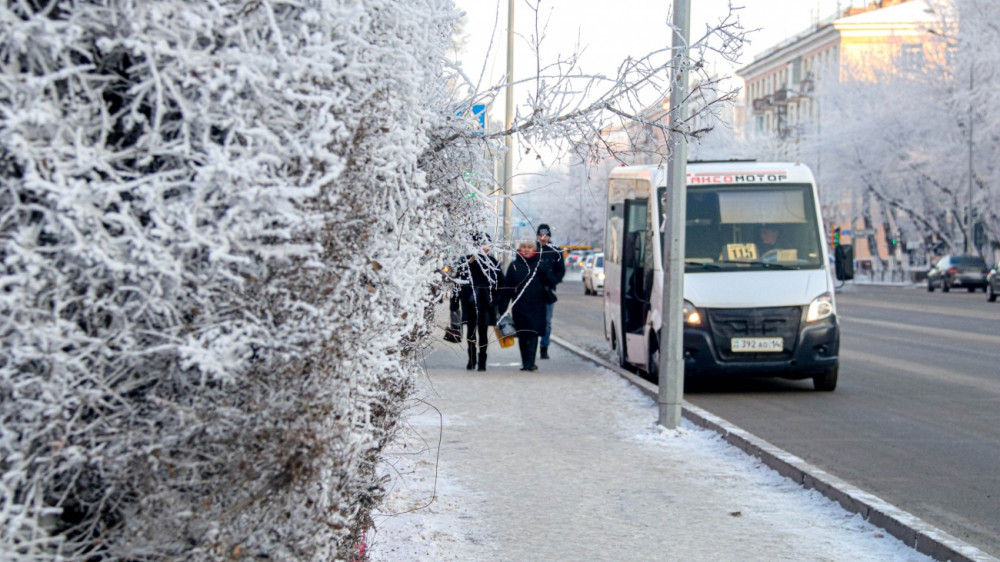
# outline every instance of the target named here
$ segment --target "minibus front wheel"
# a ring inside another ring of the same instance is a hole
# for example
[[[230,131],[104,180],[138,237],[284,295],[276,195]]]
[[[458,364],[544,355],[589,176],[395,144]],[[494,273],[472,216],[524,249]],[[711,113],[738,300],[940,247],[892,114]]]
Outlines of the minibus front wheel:
[[[619,367],[623,368],[627,368],[627,360],[624,347],[618,339],[617,336],[617,330],[614,325],[612,325],[611,336],[612,339],[611,344],[614,352],[615,350],[617,362]]]
[[[814,388],[818,391],[833,391],[837,387],[839,364],[830,368],[821,374],[813,377]]]

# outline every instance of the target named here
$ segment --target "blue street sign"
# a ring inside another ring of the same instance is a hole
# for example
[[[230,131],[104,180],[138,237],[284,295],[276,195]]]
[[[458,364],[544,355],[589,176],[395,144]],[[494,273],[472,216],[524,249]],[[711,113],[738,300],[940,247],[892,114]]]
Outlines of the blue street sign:
[[[486,104],[477,104],[472,107],[474,117],[475,115],[478,120],[480,127],[478,134],[485,134],[485,128]]]
[[[478,135],[485,135],[485,128],[486,106],[485,104],[476,104],[471,107],[473,115],[477,120],[479,124],[479,130],[472,133]],[[456,115],[461,116],[466,112],[463,110],[458,110]]]

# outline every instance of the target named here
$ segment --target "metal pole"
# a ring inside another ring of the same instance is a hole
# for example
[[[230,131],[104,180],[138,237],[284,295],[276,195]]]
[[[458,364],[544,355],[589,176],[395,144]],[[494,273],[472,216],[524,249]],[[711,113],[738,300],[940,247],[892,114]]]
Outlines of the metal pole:
[[[507,66],[506,107],[506,114],[505,125],[508,132],[505,140],[507,149],[504,160],[503,240],[513,249],[512,232],[512,187],[514,143],[513,135],[510,131],[513,127],[514,103],[513,85],[514,77],[514,56],[514,0],[508,0]],[[505,266],[509,261],[510,252],[504,252],[504,260]]]
[[[818,192],[822,181],[821,176],[821,151],[820,146],[822,134],[821,129],[821,108],[819,104],[819,99],[813,98],[816,110],[816,126],[817,130],[816,143],[816,158],[817,156],[816,172],[817,188]]]
[[[968,256],[972,254],[973,243],[972,239],[973,235],[973,134],[973,103],[972,98],[973,94],[974,80],[973,66],[970,59],[970,96],[968,114],[969,129],[968,152],[968,177],[969,195],[967,217],[967,226],[965,238],[966,242],[965,252]]]
[[[675,429],[680,426],[683,401],[684,368],[683,349],[683,288],[686,209],[686,174],[687,152],[686,138],[681,132],[686,116],[688,39],[690,35],[690,0],[674,0],[673,20],[675,28],[673,40],[675,77],[670,98],[670,139],[673,144],[668,165],[668,188],[665,198],[669,200],[665,214],[663,259],[664,269],[664,291],[660,345],[659,383],[658,388],[659,424],[668,429]]]

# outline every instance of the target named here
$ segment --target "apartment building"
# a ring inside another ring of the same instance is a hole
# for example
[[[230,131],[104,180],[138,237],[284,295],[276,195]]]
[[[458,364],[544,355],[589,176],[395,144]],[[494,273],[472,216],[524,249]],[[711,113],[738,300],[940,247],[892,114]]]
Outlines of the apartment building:
[[[811,29],[777,45],[755,58],[753,62],[736,72],[744,82],[748,121],[745,125],[749,131],[780,137],[795,135],[797,125],[806,120],[817,120],[820,111],[818,100],[814,95],[818,80],[842,80],[846,78],[877,80],[880,75],[893,67],[896,71],[918,70],[933,59],[943,55],[942,41],[928,42],[928,30],[939,23],[923,0],[882,0],[863,7],[852,7],[837,15],[820,22]]]
[[[822,153],[798,154],[795,140],[810,136],[822,139],[822,97],[820,85],[835,81],[853,80],[875,82],[886,76],[908,72],[920,72],[926,65],[939,62],[947,55],[947,43],[941,36],[929,33],[929,29],[941,29],[941,23],[924,0],[884,0],[859,7],[852,7],[817,24],[812,28],[773,47],[755,58],[752,63],[738,70],[737,74],[744,82],[745,132],[773,140],[785,152],[784,157],[799,159],[811,165],[819,175],[822,161]],[[859,244],[858,236],[844,238],[847,242],[855,245],[856,256],[863,262],[877,253],[884,260],[894,256],[883,225],[865,225],[855,221],[854,206],[859,203],[848,198],[843,201],[827,202],[823,209],[829,223],[836,223],[846,232],[866,232],[868,244]],[[833,217],[846,217],[844,222]]]

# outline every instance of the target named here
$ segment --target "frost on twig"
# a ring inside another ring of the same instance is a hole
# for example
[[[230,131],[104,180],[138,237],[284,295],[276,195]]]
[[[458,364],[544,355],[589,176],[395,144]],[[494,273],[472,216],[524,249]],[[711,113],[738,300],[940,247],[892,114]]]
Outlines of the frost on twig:
[[[668,45],[641,56],[625,58],[613,77],[581,71],[579,51],[546,62],[543,54],[548,24],[538,2],[526,2],[535,17],[535,26],[530,32],[518,34],[530,52],[527,57],[538,62],[531,76],[515,76],[513,85],[527,91],[525,100],[518,100],[512,125],[487,132],[486,137],[499,140],[509,135],[517,135],[518,143],[537,153],[541,147],[564,149],[571,146],[583,160],[609,157],[616,158],[619,151],[642,149],[643,139],[638,139],[627,149],[608,144],[605,138],[610,128],[643,129],[657,147],[650,150],[661,154],[667,147],[664,141],[671,133],[681,133],[694,140],[711,131],[712,126],[697,128],[689,126],[699,115],[708,123],[718,122],[717,108],[733,102],[739,92],[724,85],[722,78],[713,74],[706,63],[710,54],[721,60],[736,61],[745,40],[745,32],[737,18],[738,8],[733,8],[717,22],[693,33],[684,56],[678,56],[679,48]],[[668,116],[674,109],[667,105],[679,72],[685,72],[692,86],[689,98],[702,100],[686,117],[682,125],[671,130]],[[453,79],[469,91],[469,97],[486,104],[493,103],[509,84],[505,81],[485,89],[458,72]],[[672,28],[665,24],[662,32],[666,43],[673,34]]]

